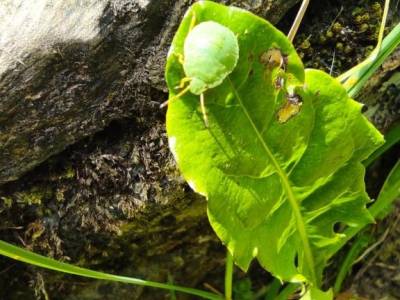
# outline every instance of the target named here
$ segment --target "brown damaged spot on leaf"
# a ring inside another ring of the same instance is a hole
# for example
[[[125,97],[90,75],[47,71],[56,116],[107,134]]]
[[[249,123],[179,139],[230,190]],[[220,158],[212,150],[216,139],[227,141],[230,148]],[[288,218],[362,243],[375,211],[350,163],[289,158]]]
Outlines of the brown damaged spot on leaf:
[[[272,48],[267,51],[268,52],[263,52],[260,56],[260,63],[264,65],[270,70],[277,68],[282,68],[280,69],[286,70],[286,69],[288,62],[288,56],[282,53],[280,49],[276,48]]]
[[[286,99],[287,99],[283,106],[280,108],[277,114],[279,124],[280,123],[285,123],[300,112],[302,104],[302,100],[301,97],[297,94],[288,94]]]

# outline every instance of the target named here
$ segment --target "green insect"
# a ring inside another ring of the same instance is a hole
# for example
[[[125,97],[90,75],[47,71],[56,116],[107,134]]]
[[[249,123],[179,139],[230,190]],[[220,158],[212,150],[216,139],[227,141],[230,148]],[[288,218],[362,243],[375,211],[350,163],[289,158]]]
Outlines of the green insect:
[[[195,18],[193,16],[188,35],[185,40],[183,57],[180,55],[180,61],[183,66],[185,76],[181,81],[179,87],[183,90],[160,106],[163,107],[173,100],[181,97],[189,91],[193,94],[200,96],[200,104],[205,124],[208,127],[208,120],[205,108],[204,99],[204,92],[221,84],[224,80],[235,69],[239,56],[239,47],[238,40],[234,33],[226,27],[213,21],[207,21],[195,25]],[[190,83],[185,88],[184,87],[186,83]]]

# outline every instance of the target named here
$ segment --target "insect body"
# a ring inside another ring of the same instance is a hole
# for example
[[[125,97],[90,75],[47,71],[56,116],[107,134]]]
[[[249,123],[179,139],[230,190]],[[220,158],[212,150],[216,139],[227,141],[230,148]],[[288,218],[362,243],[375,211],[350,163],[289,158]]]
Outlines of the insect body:
[[[200,96],[201,107],[206,127],[208,122],[204,104],[204,92],[221,84],[226,77],[233,71],[236,66],[239,56],[239,47],[237,38],[231,30],[224,26],[213,21],[207,21],[194,26],[190,31],[184,42],[184,55],[182,61],[185,76],[181,81],[180,87],[183,88],[185,83],[189,82],[188,86],[175,96],[168,101],[179,98],[189,91],[193,94]],[[164,103],[163,106],[168,103]]]
[[[194,94],[199,95],[206,90],[217,86],[232,72],[236,65],[239,55],[239,48],[237,39],[233,32],[224,26],[212,21],[206,21],[194,27],[187,37],[184,44],[184,61],[183,65],[186,76],[191,78],[190,87],[190,91]]]

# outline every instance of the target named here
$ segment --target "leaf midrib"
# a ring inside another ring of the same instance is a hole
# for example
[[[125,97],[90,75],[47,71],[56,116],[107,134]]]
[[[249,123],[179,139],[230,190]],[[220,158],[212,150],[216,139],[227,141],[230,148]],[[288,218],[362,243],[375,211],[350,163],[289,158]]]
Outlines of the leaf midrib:
[[[229,76],[228,79],[229,83],[238,102],[255,133],[264,150],[279,176],[285,192],[290,204],[296,220],[296,226],[300,236],[304,249],[305,259],[307,264],[310,271],[311,279],[312,283],[317,284],[317,280],[314,261],[303,218],[301,214],[300,207],[295,197],[291,186],[288,177],[275,158],[268,146],[265,142],[261,134],[257,128],[254,122],[249,113],[244,105],[242,100],[239,94]]]

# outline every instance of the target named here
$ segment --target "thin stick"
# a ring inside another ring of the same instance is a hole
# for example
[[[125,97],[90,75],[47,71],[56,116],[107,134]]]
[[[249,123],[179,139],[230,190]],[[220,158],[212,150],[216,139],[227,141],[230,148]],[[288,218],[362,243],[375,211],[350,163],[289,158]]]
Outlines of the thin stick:
[[[204,285],[203,286],[207,289],[219,296],[224,297],[224,294],[218,290],[218,289],[214,287],[210,284],[206,282],[202,284]],[[223,300],[225,300],[224,298]]]
[[[375,49],[373,50],[377,53],[375,55],[377,56],[381,48],[382,42],[384,35],[385,25],[386,25],[389,8],[390,4],[390,0],[385,0],[384,11],[383,11],[381,24],[379,32],[377,45]]]
[[[204,122],[206,127],[208,127],[208,119],[205,107],[204,96],[203,92],[201,95],[200,93],[200,101],[201,109],[203,116]]]
[[[336,21],[343,11],[343,7],[342,5],[338,13],[331,23],[329,27],[328,26],[328,30],[330,30],[332,28]]]
[[[302,4],[297,14],[293,24],[288,34],[288,39],[292,42],[297,32],[301,22],[303,18],[308,6],[310,2],[310,0],[303,0]]]
[[[370,54],[366,59],[354,67],[337,77],[338,80],[342,83],[349,79],[352,75],[356,74],[356,76],[357,76],[356,72],[364,67],[373,63],[377,57],[381,49],[383,37],[384,35],[384,31],[387,19],[390,4],[390,0],[385,0],[384,10],[382,15],[382,19],[379,32],[377,44],[373,51]]]
[[[335,61],[335,57],[336,53],[334,49],[333,54],[333,56],[331,65],[329,75],[332,75],[334,67]]]

